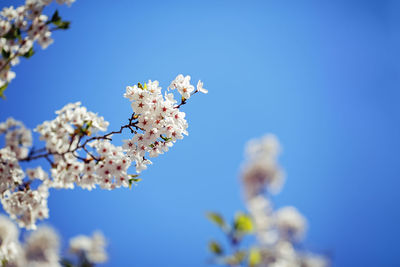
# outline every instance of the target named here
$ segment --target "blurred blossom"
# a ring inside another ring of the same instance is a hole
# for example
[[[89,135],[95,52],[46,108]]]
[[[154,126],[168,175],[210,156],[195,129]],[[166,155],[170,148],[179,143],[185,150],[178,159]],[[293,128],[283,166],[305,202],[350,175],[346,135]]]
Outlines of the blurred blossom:
[[[84,255],[90,262],[97,263],[103,263],[109,258],[105,249],[106,245],[106,241],[105,238],[101,232],[95,232],[92,237],[81,235],[75,237],[70,240],[69,247],[70,252],[79,256]]]
[[[246,159],[242,169],[241,178],[246,204],[250,217],[243,215],[235,220],[232,226],[227,225],[223,217],[215,212],[208,218],[219,226],[227,236],[233,254],[226,254],[220,244],[215,241],[210,242],[209,248],[215,257],[215,263],[230,266],[269,267],[329,267],[329,261],[322,256],[312,254],[306,251],[298,249],[297,245],[305,236],[307,225],[306,218],[294,207],[288,206],[275,210],[269,193],[278,193],[284,181],[284,174],[276,160],[281,150],[278,140],[274,135],[266,135],[262,138],[249,141],[246,147]],[[258,240],[250,249],[242,248],[241,243],[244,235],[254,234]]]
[[[106,249],[106,240],[104,236],[101,232],[96,232],[90,237],[82,235],[74,237],[70,240],[70,245],[69,250],[74,254],[78,255],[78,265],[74,265],[74,261],[61,256],[60,249],[60,237],[54,229],[48,226],[39,226],[36,231],[31,232],[27,235],[23,244],[19,243],[19,232],[17,226],[6,216],[0,215],[0,262],[6,267],[47,267],[70,266],[93,266],[96,264],[107,262],[108,256]]]
[[[55,41],[52,38],[52,31],[60,29],[69,29],[69,22],[62,20],[57,11],[50,17],[42,14],[43,9],[50,4],[53,0],[26,0],[25,4],[14,9],[14,6],[4,7],[0,12],[0,48],[1,52],[0,63],[0,96],[4,97],[3,92],[8,85],[16,76],[15,72],[11,71],[11,66],[19,65],[20,57],[30,58],[34,53],[34,43],[37,41],[43,50]],[[57,0],[57,4],[67,4],[68,6],[76,0]]]
[[[298,212],[298,210],[294,207],[285,207],[281,208],[275,212],[275,223],[278,230],[282,238],[295,241],[300,241],[303,237],[305,233],[306,229],[306,220],[304,216]]]
[[[29,266],[51,266],[53,267],[60,266],[59,262],[59,258],[60,242],[59,237],[55,230],[49,227],[39,227],[38,229],[30,234],[27,239],[24,247],[26,260]]]
[[[323,257],[322,256],[309,253],[307,254],[302,255],[301,262],[301,266],[304,267],[325,267],[326,265],[326,259]]]
[[[262,138],[249,141],[246,147],[246,160],[242,169],[242,178],[245,194],[247,198],[251,198],[265,191],[276,194],[280,191],[284,181],[284,174],[277,162],[277,158],[280,152],[280,146],[277,138],[273,135],[267,135]]]
[[[12,261],[16,259],[21,250],[18,238],[19,234],[18,229],[12,221],[6,217],[0,214],[0,259],[4,259],[8,261]]]

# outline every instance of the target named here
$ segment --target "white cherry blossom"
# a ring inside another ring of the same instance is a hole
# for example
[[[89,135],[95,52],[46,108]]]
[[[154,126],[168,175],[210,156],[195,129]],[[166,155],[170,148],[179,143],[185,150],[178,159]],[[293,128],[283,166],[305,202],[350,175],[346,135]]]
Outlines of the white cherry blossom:
[[[4,7],[0,12],[0,50],[4,51],[0,60],[0,87],[6,86],[16,77],[15,73],[10,69],[10,65],[13,66],[17,65],[21,56],[29,57],[33,54],[27,55],[27,54],[33,47],[35,42],[38,42],[42,49],[45,49],[55,41],[52,38],[52,29],[49,25],[52,23],[51,18],[42,13],[44,8],[45,7],[51,4],[52,0],[26,0],[24,5],[14,8],[14,6]],[[66,4],[69,6],[76,0],[57,0],[57,4]],[[64,29],[68,27],[58,24],[53,27],[55,28],[60,27],[60,29]]]
[[[105,249],[107,243],[104,236],[101,232],[95,232],[92,237],[81,235],[75,237],[70,240],[69,247],[69,251],[79,256],[83,253],[83,254],[90,262],[95,263],[102,263],[107,261],[108,257],[107,253]]]
[[[158,81],[150,81],[146,83],[127,87],[124,96],[131,102],[132,113],[127,125],[121,126],[119,131],[115,131],[104,134],[99,133],[107,131],[109,124],[105,119],[97,114],[87,110],[80,102],[70,103],[55,112],[56,118],[44,122],[35,128],[40,140],[44,141],[44,147],[40,149],[32,147],[32,135],[30,130],[25,127],[23,123],[12,118],[0,124],[0,134],[5,135],[5,147],[0,150],[0,200],[5,211],[22,227],[35,230],[37,221],[50,217],[47,200],[52,188],[63,189],[73,189],[77,186],[89,190],[97,188],[112,190],[119,188],[129,188],[140,180],[137,175],[148,168],[152,163],[149,158],[154,158],[168,151],[176,141],[187,135],[188,124],[185,118],[186,114],[180,110],[180,106],[186,103],[187,99],[181,99],[180,105],[172,93],[163,93]],[[19,162],[29,162],[37,159],[45,159],[50,165],[48,169],[39,166],[22,170]],[[130,132],[131,136],[119,146],[111,142],[114,134],[121,134],[123,130]],[[190,76],[177,75],[178,81],[182,76],[182,85],[190,88]],[[42,15],[34,18],[39,21],[47,21]],[[29,0],[27,4],[35,6],[36,2]]]

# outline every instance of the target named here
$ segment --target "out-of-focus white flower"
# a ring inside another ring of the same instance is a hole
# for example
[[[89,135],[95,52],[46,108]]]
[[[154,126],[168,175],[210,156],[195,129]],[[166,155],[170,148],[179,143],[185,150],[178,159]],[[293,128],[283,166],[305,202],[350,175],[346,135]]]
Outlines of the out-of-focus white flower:
[[[284,177],[283,172],[277,162],[277,158],[281,150],[278,140],[275,136],[269,134],[259,139],[255,139],[248,142],[246,146],[246,159],[241,173],[247,207],[252,219],[256,236],[258,241],[258,248],[260,252],[261,264],[256,266],[281,267],[325,267],[329,266],[329,262],[324,258],[320,256],[303,252],[297,249],[295,244],[301,241],[305,234],[307,226],[306,218],[298,212],[296,208],[289,206],[281,208],[275,211],[269,198],[269,193],[277,193],[280,189],[283,183]]]
[[[24,183],[25,174],[20,167],[17,156],[20,158],[26,156],[27,152],[21,152],[23,147],[28,152],[28,146],[32,143],[30,131],[24,128],[23,124],[11,118],[4,123],[0,124],[1,131],[6,134],[6,147],[0,150],[0,199],[4,210],[9,213],[11,218],[16,220],[21,227],[25,227],[29,229],[34,229],[37,218],[38,219],[48,218],[48,212],[47,201],[48,195],[48,182],[42,184],[36,190],[26,187],[29,183]],[[41,168],[28,170],[29,175],[32,175],[31,179],[35,178],[48,181],[48,177],[46,172]]]
[[[266,198],[260,195],[250,199],[247,203],[247,207],[253,219],[255,225],[256,231],[265,230],[269,228],[270,228],[272,221],[270,217],[272,210],[271,204],[269,202]]]
[[[33,180],[33,179],[46,180],[49,178],[47,172],[45,172],[40,166],[34,169],[27,169],[26,172],[29,178]]]
[[[74,0],[57,0],[55,1],[59,4],[65,4],[70,5],[76,1]]]
[[[245,149],[247,157],[250,159],[267,158],[277,158],[277,157],[281,151],[281,147],[278,140],[276,136],[272,134],[267,134],[262,137],[258,139],[253,139],[248,142]]]
[[[13,261],[17,259],[20,255],[21,250],[20,245],[18,239],[19,232],[17,228],[13,222],[6,217],[0,214],[0,260]]]
[[[304,267],[327,267],[329,266],[329,262],[326,258],[322,256],[309,253],[308,253],[301,256],[301,266]]]
[[[0,194],[3,195],[8,192],[14,190],[17,186],[21,184],[25,174],[22,170],[19,165],[18,160],[14,152],[8,147],[0,149]]]
[[[11,218],[16,220],[20,227],[24,227],[28,229],[36,229],[36,220],[41,219],[48,218],[49,214],[47,203],[48,193],[48,188],[46,184],[42,184],[37,190],[31,190],[31,189],[24,191],[7,192],[1,200],[4,210],[9,213]]]
[[[73,253],[79,255],[83,253],[88,260],[92,263],[102,263],[107,261],[108,256],[105,250],[106,244],[106,240],[101,232],[95,232],[92,237],[81,235],[75,237],[70,240],[70,246],[69,250]]]
[[[277,162],[277,156],[279,155],[280,147],[279,143],[276,137],[272,135],[267,135],[262,138],[249,141],[246,147],[246,154],[247,158],[242,170],[242,179],[245,193],[247,198],[251,198],[257,195],[265,192],[278,193],[283,185],[284,179],[284,174]]]
[[[6,133],[5,137],[6,141],[5,147],[8,147],[12,151],[13,151],[18,159],[21,159],[27,156],[28,152],[28,147],[32,146],[32,134],[30,130],[26,128],[22,122],[14,120],[13,118],[9,118],[6,122],[0,123],[0,133]]]
[[[39,36],[37,40],[40,45],[43,49],[46,49],[49,45],[53,43],[54,41],[51,37],[51,33],[52,32],[48,31]]]
[[[255,231],[256,236],[260,243],[264,245],[268,245],[276,243],[279,237],[278,234],[273,227],[274,221],[272,215],[273,210],[270,201],[262,195],[257,196],[247,200],[247,207],[253,220]]]
[[[12,267],[61,267],[60,260],[60,238],[53,228],[46,226],[39,227],[36,231],[29,233],[25,239],[25,243],[20,244],[19,239],[19,232],[17,227],[11,220],[0,214],[0,262],[2,262],[3,266]],[[106,250],[105,252],[106,242],[105,237],[99,232],[95,232],[92,237],[80,235],[70,240],[70,251],[79,257],[83,256],[92,264],[104,263],[108,257]]]
[[[275,212],[275,223],[278,230],[283,238],[290,240],[296,241],[300,241],[303,237],[306,231],[307,223],[305,217],[299,213],[295,207],[288,206],[281,208]]]
[[[61,266],[59,262],[59,253],[60,243],[58,234],[52,228],[48,227],[39,227],[37,230],[31,233],[26,240],[24,248],[25,253],[25,257],[28,266],[43,266],[54,267]]]
[[[35,178],[46,180],[36,189],[30,189],[23,181],[25,174],[20,167],[14,152],[10,150],[10,147],[0,149],[0,199],[4,210],[9,214],[11,218],[16,220],[21,227],[25,227],[29,229],[35,229],[36,225],[35,224],[37,219],[43,219],[49,217],[47,204],[49,181],[46,173],[40,168],[34,170],[30,170],[29,173],[37,177]]]
[[[17,13],[13,6],[9,6],[11,7],[4,7],[0,14],[4,17],[8,19],[8,20],[12,20],[16,18],[17,14]]]
[[[3,58],[0,59],[0,86],[4,86],[15,78],[15,73],[5,66],[9,64],[13,66],[19,63],[19,57],[24,55],[32,48],[35,41],[37,41],[44,50],[54,41],[51,37],[51,31],[48,24],[52,23],[47,16],[42,14],[43,8],[48,5],[51,4],[52,0],[26,0],[24,5],[15,8],[12,6],[8,7],[4,7],[0,13],[0,37],[0,50],[4,51]],[[22,35],[10,38],[5,36],[6,34],[10,33],[14,30]],[[69,5],[76,0],[57,0],[56,2],[60,4],[65,4]]]

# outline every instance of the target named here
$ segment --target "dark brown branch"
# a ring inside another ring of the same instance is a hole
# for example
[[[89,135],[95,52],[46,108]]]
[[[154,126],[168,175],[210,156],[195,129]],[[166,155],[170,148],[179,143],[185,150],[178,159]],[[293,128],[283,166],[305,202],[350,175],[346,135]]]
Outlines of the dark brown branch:
[[[52,167],[54,165],[53,161],[48,157],[50,156],[45,156],[45,158],[49,163]]]
[[[26,158],[19,160],[22,161],[29,161],[41,158],[46,158],[53,167],[54,163],[50,160],[50,156],[58,155],[63,157],[65,159],[65,154],[71,153],[77,158],[87,163],[88,159],[79,156],[74,153],[78,150],[82,149],[93,159],[99,162],[101,159],[95,157],[86,147],[89,142],[97,140],[112,140],[111,136],[115,134],[121,134],[124,129],[129,129],[132,133],[137,134],[137,130],[146,131],[138,126],[137,127],[138,121],[134,121],[139,117],[133,112],[129,120],[128,124],[121,126],[119,130],[110,132],[102,136],[96,136],[86,139],[81,145],[80,143],[84,136],[80,134],[77,145],[74,149],[71,149],[73,143],[76,137],[77,133],[74,133],[71,138],[67,151],[61,153],[57,152],[53,152],[48,150],[44,148],[37,150],[32,150]],[[181,103],[173,108],[179,108],[187,103],[187,99],[182,98]],[[47,153],[37,155],[33,155],[38,152],[43,152],[47,150]],[[200,91],[196,90],[190,95],[192,96]]]
[[[82,144],[79,143],[83,140],[83,136],[79,136],[78,143],[75,148],[71,149],[73,143],[75,139],[77,134],[75,133],[71,136],[71,140],[68,147],[67,151],[61,153],[57,152],[50,151],[44,148],[37,150],[32,149],[32,150],[26,158],[20,159],[20,161],[27,161],[27,162],[38,159],[45,158],[53,167],[54,163],[50,160],[50,156],[58,155],[63,157],[70,152],[75,157],[87,163],[88,159],[81,157],[74,153],[78,151],[76,150],[82,149],[91,157],[99,163],[100,159],[94,156],[85,146],[90,142],[96,140],[112,140],[111,136],[115,134],[121,134],[124,129],[128,128],[133,133],[137,134],[137,131],[133,130],[134,127],[137,130],[145,130],[137,126],[138,121],[135,121],[136,117],[134,112],[129,119],[129,123],[120,127],[119,131],[113,131],[106,134],[102,136],[97,136],[86,139]],[[46,153],[35,155],[34,154],[38,152],[46,152]]]
[[[178,105],[173,108],[178,108],[178,110],[181,106],[186,104],[188,99],[182,98],[181,101],[182,102]],[[192,96],[200,91],[197,90],[195,91],[190,95]]]
[[[88,151],[86,147],[84,147],[86,146],[82,147],[85,152],[95,160],[97,161],[95,162],[99,162],[101,160],[97,158],[92,154],[92,153]]]
[[[179,109],[182,105],[183,105],[187,103],[186,101],[188,101],[186,99],[182,99],[181,103],[178,105],[173,108]]]
[[[87,162],[87,159],[75,154],[75,152],[71,152],[73,156],[77,158],[78,159],[83,160],[81,161]]]

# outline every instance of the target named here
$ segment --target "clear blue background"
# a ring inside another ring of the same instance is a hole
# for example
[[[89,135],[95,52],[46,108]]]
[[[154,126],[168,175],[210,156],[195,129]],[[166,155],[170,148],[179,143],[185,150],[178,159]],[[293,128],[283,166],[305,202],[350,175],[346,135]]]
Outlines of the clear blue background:
[[[130,117],[130,104],[122,96],[125,86],[150,79],[158,79],[165,88],[178,73],[191,74],[195,82],[201,78],[210,94],[196,96],[184,107],[189,123],[189,136],[176,144],[170,152],[156,159],[154,165],[142,175],[143,181],[135,189],[113,191],[53,190],[49,200],[51,218],[47,221],[59,230],[65,240],[77,234],[90,234],[93,230],[101,229],[109,240],[110,261],[104,266],[205,266],[208,255],[206,244],[211,237],[222,239],[222,234],[203,217],[207,210],[219,211],[230,219],[235,211],[244,208],[238,177],[245,141],[268,133],[276,133],[285,151],[279,161],[287,173],[287,182],[282,193],[273,199],[277,206],[294,205],[308,218],[310,227],[305,245],[312,250],[331,255],[335,266],[400,266],[400,238],[399,188],[400,112],[399,65],[400,37],[399,24],[400,1],[390,1],[300,1],[296,0],[280,1],[136,1],[126,0],[110,1],[78,0],[70,8],[58,7],[63,18],[73,21],[69,31],[54,33],[55,43],[45,51],[38,49],[35,55],[14,68],[18,75],[6,91],[7,100],[0,103],[0,120],[12,116],[23,121],[31,128],[45,120],[54,118],[54,111],[70,101],[81,101],[91,110],[103,115],[110,123],[110,129],[116,129]],[[2,1],[3,5],[17,4],[22,1]],[[46,11],[50,15],[57,5],[52,5]]]

